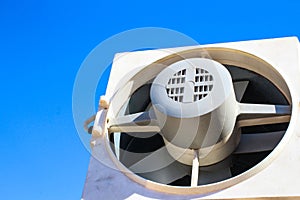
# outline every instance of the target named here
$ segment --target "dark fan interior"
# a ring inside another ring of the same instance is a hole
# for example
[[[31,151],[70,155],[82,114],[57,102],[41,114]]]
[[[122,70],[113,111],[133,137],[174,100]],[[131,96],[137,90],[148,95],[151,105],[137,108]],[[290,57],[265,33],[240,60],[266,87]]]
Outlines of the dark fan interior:
[[[232,76],[233,82],[238,81],[250,81],[241,102],[246,103],[278,104],[287,105],[288,103],[284,96],[281,93],[269,80],[255,73],[248,70],[233,66],[226,66]],[[265,158],[272,151],[264,151],[264,152],[240,154],[233,154],[224,160],[212,166],[200,167],[200,174],[205,177],[198,185],[207,184],[224,180],[242,173],[253,167]],[[129,159],[128,158],[127,152],[143,153],[144,156],[148,155],[164,146],[163,140],[160,134],[155,133],[151,137],[143,138],[134,137],[131,133],[121,133],[120,144],[120,156],[119,160],[127,167],[129,167],[135,162],[143,158]],[[127,106],[125,114],[130,114],[145,111],[151,102],[150,97],[150,92],[151,84],[147,84],[137,89],[131,97]],[[246,127],[242,127],[241,134],[258,133],[276,131],[284,131],[288,128],[288,123],[280,123],[282,124],[265,125]],[[168,184],[170,185],[179,186],[190,186],[191,182],[191,175],[187,175]],[[218,176],[224,165],[228,166],[231,173],[231,177]],[[191,166],[187,166],[176,161],[174,161],[175,165],[185,168],[191,168]],[[110,137],[111,144],[115,143],[114,142],[113,132]],[[141,174],[139,175],[148,179],[150,178]],[[112,149],[115,146],[111,145]]]

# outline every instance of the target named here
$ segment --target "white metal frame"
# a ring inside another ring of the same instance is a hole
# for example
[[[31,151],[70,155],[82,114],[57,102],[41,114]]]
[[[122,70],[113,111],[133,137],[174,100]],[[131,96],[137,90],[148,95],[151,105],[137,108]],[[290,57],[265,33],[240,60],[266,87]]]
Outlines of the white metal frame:
[[[207,48],[213,47],[220,48],[228,48],[239,51],[243,51],[261,58],[275,68],[284,79],[290,93],[285,96],[289,96],[292,104],[292,116],[290,119],[290,125],[283,139],[273,152],[262,162],[248,171],[230,180],[202,187],[193,187],[189,188],[175,187],[169,187],[164,185],[151,182],[133,174],[118,162],[107,143],[107,120],[113,111],[102,109],[97,113],[91,142],[93,155],[91,159],[83,194],[83,199],[101,199],[105,198],[126,199],[124,198],[132,199],[136,198],[143,199],[151,198],[168,199],[197,198],[212,198],[216,199],[235,198],[278,197],[289,197],[300,196],[300,175],[298,171],[300,168],[300,129],[296,129],[300,122],[299,116],[300,98],[300,64],[299,41],[294,37],[286,38],[252,41],[216,44],[201,46]],[[198,47],[182,47],[180,48],[117,54],[114,61],[105,97],[109,100],[118,89],[118,80],[122,79],[124,83],[128,82],[131,77],[123,77],[127,71],[138,72],[146,66],[175,52],[192,49]],[[263,67],[259,73],[263,73],[272,77],[277,76]],[[103,160],[110,165],[119,169],[122,171],[114,170],[95,159]],[[252,123],[244,121],[240,124]],[[101,101],[105,105],[107,101]]]

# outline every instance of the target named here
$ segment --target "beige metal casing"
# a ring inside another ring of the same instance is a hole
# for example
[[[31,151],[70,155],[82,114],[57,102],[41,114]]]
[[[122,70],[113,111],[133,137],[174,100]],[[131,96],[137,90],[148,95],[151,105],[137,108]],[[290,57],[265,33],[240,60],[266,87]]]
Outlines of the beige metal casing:
[[[300,59],[299,46],[299,41],[294,37],[285,38],[240,42],[206,45],[200,47],[207,47],[228,48],[243,51],[254,55],[262,59],[274,67],[281,75],[284,79],[290,91],[292,103],[292,115],[289,127],[284,137],[280,143],[276,148],[267,158],[252,169],[226,182],[217,184],[202,188],[200,194],[198,189],[192,188],[185,189],[175,188],[164,188],[164,192],[158,192],[154,190],[161,190],[158,185],[127,172],[126,176],[123,172],[112,169],[102,164],[92,157],[90,163],[86,181],[83,193],[83,199],[150,199],[184,199],[199,198],[212,199],[275,197],[300,197],[300,175],[298,172],[300,168],[300,131],[297,126],[300,124],[299,114],[300,100],[300,68],[299,63]],[[132,77],[122,77],[129,71],[136,72],[155,61],[167,56],[175,52],[196,48],[197,47],[182,47],[172,49],[156,50],[117,54],[113,64],[105,98],[110,99],[117,89],[118,82],[121,78],[125,83]],[[101,114],[108,111],[102,110],[97,113],[92,140],[92,151],[94,156],[103,159],[112,166],[123,168],[113,157],[112,153],[106,143],[105,130],[105,119]],[[181,193],[176,195],[173,193]]]

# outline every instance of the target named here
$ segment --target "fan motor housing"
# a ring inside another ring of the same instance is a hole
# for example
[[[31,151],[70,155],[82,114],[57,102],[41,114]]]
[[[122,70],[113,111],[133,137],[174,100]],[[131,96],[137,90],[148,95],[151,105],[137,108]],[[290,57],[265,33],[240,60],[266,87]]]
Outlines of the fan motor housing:
[[[234,127],[237,111],[236,101],[231,77],[227,69],[221,64],[210,59],[202,58],[190,58],[174,63],[163,70],[153,81],[150,94],[156,117],[160,127],[162,135],[166,143],[172,143],[166,146],[172,156],[184,163],[190,165],[192,161],[191,156],[187,156],[181,149],[194,149],[198,150],[211,148],[211,151],[200,151],[202,160],[200,165],[208,165],[219,161],[229,155],[235,149],[236,145],[228,144],[229,139],[236,140],[235,144],[238,144],[238,136],[235,132],[230,139]],[[222,156],[212,156],[213,152],[213,148],[219,142],[223,142],[223,151]],[[208,163],[208,158],[206,159],[208,152],[210,158]],[[185,157],[180,156],[181,152]]]

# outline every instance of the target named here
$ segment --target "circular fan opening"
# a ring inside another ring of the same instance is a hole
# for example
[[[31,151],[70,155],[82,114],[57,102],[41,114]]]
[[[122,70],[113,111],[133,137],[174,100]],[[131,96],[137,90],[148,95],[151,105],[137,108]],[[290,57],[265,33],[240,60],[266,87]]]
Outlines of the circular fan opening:
[[[155,152],[162,151],[165,145],[163,138],[159,132],[153,132],[144,137],[140,137],[138,132],[111,132],[109,138],[111,147],[115,154],[118,161],[135,174],[160,186],[167,186],[169,192],[176,193],[181,188],[187,189],[191,188],[192,170],[192,166],[183,164],[170,156],[166,150],[155,157]],[[254,167],[265,160],[265,166],[268,164],[267,157],[276,147],[284,136],[289,124],[289,116],[282,120],[286,115],[258,116],[266,120],[273,117],[276,123],[271,123],[253,124],[244,126],[239,129],[241,136],[239,144],[234,152],[229,156],[223,160],[212,165],[199,167],[199,176],[197,188],[203,187],[215,184],[222,184],[227,181],[224,187],[236,183],[237,181],[229,182],[237,177],[241,180],[244,180],[237,175],[245,174],[244,179],[248,177],[247,173],[252,170],[257,173],[260,170]],[[210,54],[214,58],[225,66],[231,75],[233,84],[242,91],[242,95],[236,97],[238,102],[242,103],[253,104],[291,105],[289,93],[283,79],[277,82],[259,74],[258,66],[245,66],[243,62],[233,61],[229,62],[221,59],[217,59],[220,54],[226,52],[231,54],[233,50],[217,49],[212,48]],[[150,77],[148,81],[133,90],[131,96],[124,104],[120,110],[119,115],[132,115],[136,113],[145,112],[151,107],[150,91],[152,81],[155,76]],[[198,68],[195,71],[195,82],[202,85],[194,87],[195,95],[194,101],[200,100],[213,88],[213,77],[205,70]],[[186,70],[181,70],[173,75],[170,79],[166,88],[169,97],[176,101],[181,102],[184,89],[180,84],[185,82]],[[142,171],[137,167],[141,162],[150,157],[153,165],[153,170],[148,170]],[[237,122],[255,121],[257,116],[253,115],[242,115],[238,117]],[[155,162],[160,162],[164,163],[166,161],[172,160],[163,167],[155,168]],[[188,52],[189,57],[194,57],[199,56],[199,53]],[[267,64],[263,67],[268,67],[272,72],[278,73]],[[242,56],[251,57],[247,54],[241,53]],[[261,144],[262,148],[255,146],[257,143]],[[204,191],[212,191],[215,189],[211,188]],[[253,59],[262,62],[259,58]],[[196,193],[201,193],[201,190],[197,190]],[[169,188],[174,186],[175,190]],[[254,144],[253,149],[250,144]],[[157,189],[157,186],[152,187]]]

